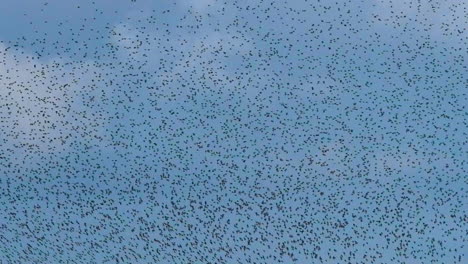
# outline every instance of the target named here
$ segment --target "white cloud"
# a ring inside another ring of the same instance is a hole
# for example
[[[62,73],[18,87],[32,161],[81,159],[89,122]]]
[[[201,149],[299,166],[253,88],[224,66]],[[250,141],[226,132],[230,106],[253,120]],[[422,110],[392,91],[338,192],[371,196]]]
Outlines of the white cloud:
[[[234,79],[232,71],[232,62],[249,52],[252,48],[252,41],[244,36],[222,32],[210,32],[196,37],[189,35],[167,34],[163,32],[158,33],[143,31],[130,24],[119,24],[114,27],[112,39],[118,50],[119,60],[125,61],[146,72],[152,73],[147,82],[153,99],[162,103],[175,101],[180,99],[185,100],[190,94],[190,88],[199,89],[197,87],[193,87],[194,83],[203,87],[200,97],[216,85],[223,85],[222,94],[227,94],[231,92],[229,78]],[[139,36],[145,36],[145,41],[140,41]],[[218,90],[214,91],[219,95]]]
[[[72,138],[72,134],[77,134],[85,138],[98,136],[100,118],[91,115],[89,104],[96,92],[94,83],[98,83],[102,78],[104,70],[96,66],[93,62],[77,63],[64,59],[52,59],[48,61],[41,61],[22,50],[9,49],[4,45],[0,45],[0,125],[2,132],[1,138],[8,143],[35,151],[47,152],[64,150],[68,139]]]

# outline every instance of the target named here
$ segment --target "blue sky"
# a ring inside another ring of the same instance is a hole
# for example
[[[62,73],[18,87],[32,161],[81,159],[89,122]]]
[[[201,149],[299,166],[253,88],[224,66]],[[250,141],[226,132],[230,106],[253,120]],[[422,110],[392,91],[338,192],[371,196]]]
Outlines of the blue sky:
[[[0,211],[0,263],[425,263],[465,263],[467,223],[466,211],[467,137],[467,4],[459,1],[219,1],[215,0],[165,1],[3,1],[0,19]]]

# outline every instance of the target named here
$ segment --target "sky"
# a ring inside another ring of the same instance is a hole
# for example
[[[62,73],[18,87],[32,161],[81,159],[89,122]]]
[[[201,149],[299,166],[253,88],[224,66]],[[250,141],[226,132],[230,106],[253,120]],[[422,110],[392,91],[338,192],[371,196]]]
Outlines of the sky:
[[[466,263],[468,142],[467,3],[462,1],[386,0],[353,1],[293,0],[289,1],[149,0],[57,1],[3,0],[0,15],[0,212],[0,263],[154,263],[158,264],[215,263]]]

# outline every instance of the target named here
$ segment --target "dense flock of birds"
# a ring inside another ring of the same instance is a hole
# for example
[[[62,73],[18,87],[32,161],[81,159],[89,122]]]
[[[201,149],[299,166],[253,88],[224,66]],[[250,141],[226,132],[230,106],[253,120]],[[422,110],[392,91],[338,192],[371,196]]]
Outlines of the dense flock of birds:
[[[13,40],[0,35],[0,40],[0,109],[0,263],[183,263],[350,263],[466,263],[467,221],[467,83],[467,5],[461,1],[306,1],[191,1],[129,1],[129,9],[115,10],[86,1],[68,11],[79,15],[84,5],[91,11],[74,24],[65,19],[30,23],[36,33]],[[115,15],[119,21],[102,22]],[[42,5],[44,13],[54,2]]]

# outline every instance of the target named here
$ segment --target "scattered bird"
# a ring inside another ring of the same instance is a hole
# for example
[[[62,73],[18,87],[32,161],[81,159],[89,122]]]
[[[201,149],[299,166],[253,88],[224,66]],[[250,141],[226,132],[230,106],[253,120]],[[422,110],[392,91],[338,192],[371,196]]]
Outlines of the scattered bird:
[[[466,215],[467,135],[466,21],[462,13],[468,6],[462,2],[380,1],[371,4],[363,1],[222,1],[218,0],[146,2],[133,0],[105,7],[88,0],[68,10],[70,16],[47,19],[28,14],[30,34],[12,40],[0,35],[0,204],[0,263],[9,263],[413,263],[467,263],[464,245],[468,219]],[[51,1],[42,4],[44,14],[58,5]]]

